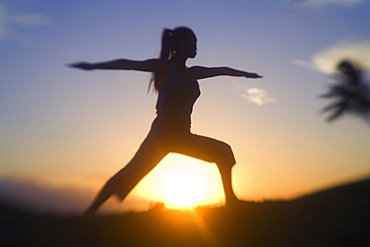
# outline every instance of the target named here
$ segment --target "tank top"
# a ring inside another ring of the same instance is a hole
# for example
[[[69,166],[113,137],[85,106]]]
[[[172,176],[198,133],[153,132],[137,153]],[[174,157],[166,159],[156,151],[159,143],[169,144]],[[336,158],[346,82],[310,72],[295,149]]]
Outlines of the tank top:
[[[193,107],[197,99],[200,95],[200,91],[199,86],[197,80],[187,81],[181,78],[177,75],[173,63],[170,63],[170,68],[169,75],[167,79],[163,86],[159,89],[157,103],[156,102],[157,115],[157,119],[160,123],[173,129],[190,129],[191,119],[191,114],[193,110]]]

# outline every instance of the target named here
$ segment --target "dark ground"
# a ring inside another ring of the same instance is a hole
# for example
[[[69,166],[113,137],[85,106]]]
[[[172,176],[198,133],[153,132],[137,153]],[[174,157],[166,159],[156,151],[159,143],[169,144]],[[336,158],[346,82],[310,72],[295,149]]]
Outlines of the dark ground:
[[[1,203],[0,208],[0,246],[12,247],[17,246],[57,247],[62,246],[102,246],[106,247],[123,246],[169,246],[173,247],[186,246],[222,246],[229,247],[236,246],[240,247],[247,246],[259,247],[280,246],[286,247],[353,246],[370,246],[370,179],[323,191],[297,199],[288,201],[269,201],[252,204],[247,204],[238,208],[200,208],[194,211],[172,211],[164,210],[158,207],[147,212],[87,217],[77,216],[63,216],[35,215],[24,210]]]

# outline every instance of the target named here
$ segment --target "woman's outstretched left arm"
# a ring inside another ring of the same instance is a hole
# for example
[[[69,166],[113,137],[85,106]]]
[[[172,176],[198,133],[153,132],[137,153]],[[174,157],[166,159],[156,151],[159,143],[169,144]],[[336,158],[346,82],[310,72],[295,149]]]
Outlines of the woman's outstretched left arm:
[[[231,68],[227,67],[214,67],[210,68],[198,66],[195,66],[190,68],[190,69],[192,73],[196,78],[197,79],[203,79],[212,77],[217,76],[222,76],[220,75],[227,76],[234,76],[250,78],[262,78],[262,76],[261,76],[256,73],[252,73]]]

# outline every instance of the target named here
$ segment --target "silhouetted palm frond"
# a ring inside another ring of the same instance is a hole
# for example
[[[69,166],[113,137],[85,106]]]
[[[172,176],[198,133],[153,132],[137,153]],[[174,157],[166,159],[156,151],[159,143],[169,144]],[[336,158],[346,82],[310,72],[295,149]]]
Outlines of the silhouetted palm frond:
[[[335,101],[331,104],[323,109],[323,112],[329,114],[328,121],[332,121],[346,114],[352,114],[361,117],[370,124],[370,89],[368,83],[365,82],[364,78],[364,74],[361,68],[350,61],[344,60],[338,64],[337,69],[338,73],[337,76],[337,80],[333,85],[329,86],[329,91],[321,96],[323,98],[328,98]]]

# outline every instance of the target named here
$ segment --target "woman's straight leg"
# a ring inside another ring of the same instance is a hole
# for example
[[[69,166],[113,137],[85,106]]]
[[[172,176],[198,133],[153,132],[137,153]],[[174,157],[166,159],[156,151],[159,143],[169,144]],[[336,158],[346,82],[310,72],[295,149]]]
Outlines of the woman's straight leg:
[[[122,200],[124,200],[133,188],[159,163],[168,152],[162,150],[158,142],[147,138],[143,143],[131,161],[123,168],[108,180],[91,205],[85,213],[88,214],[94,214],[99,207],[111,196],[115,194]]]

